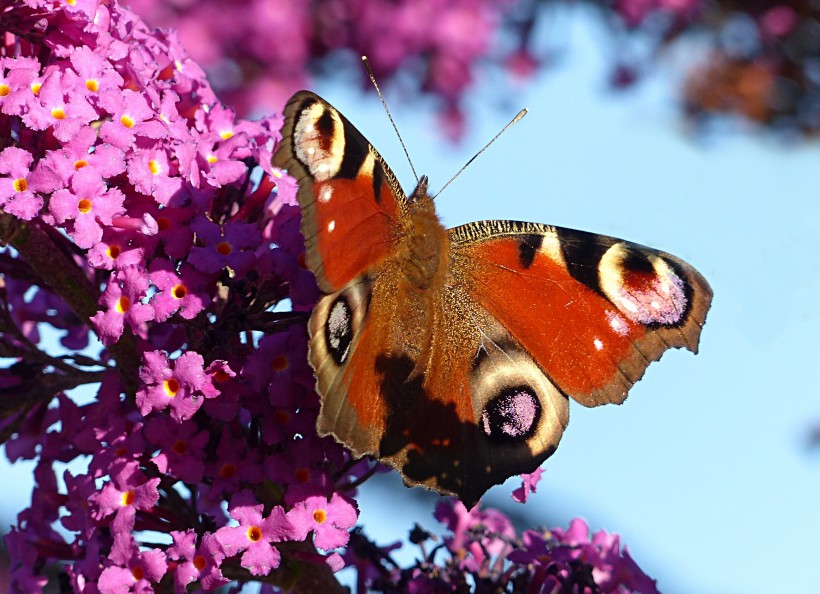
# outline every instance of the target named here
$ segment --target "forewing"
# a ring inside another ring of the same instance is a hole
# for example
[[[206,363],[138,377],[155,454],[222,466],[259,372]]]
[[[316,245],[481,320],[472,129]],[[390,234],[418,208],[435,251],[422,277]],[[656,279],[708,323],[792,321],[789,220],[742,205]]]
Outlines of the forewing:
[[[355,277],[380,263],[388,256],[404,230],[407,209],[406,198],[392,172],[366,138],[337,110],[318,96],[308,91],[300,91],[291,98],[285,107],[281,141],[273,157],[272,164],[287,170],[299,183],[298,199],[302,212],[301,228],[306,242],[306,262],[324,293],[332,293],[342,288]]]
[[[649,364],[671,347],[684,347],[696,353],[702,327],[712,299],[712,290],[700,273],[687,263],[665,252],[610,237],[550,226],[509,221],[483,221],[451,229],[454,274],[461,279],[468,291],[502,324],[560,390],[586,406],[622,402],[633,384],[641,378]]]

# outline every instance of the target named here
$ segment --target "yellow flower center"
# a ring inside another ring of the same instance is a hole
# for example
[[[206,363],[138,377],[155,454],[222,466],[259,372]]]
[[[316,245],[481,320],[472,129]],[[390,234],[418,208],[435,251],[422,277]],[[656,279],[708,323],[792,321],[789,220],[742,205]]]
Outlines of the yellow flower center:
[[[180,389],[180,385],[178,381],[174,378],[170,378],[164,382],[163,386],[166,393],[168,397],[173,398]]]
[[[218,157],[216,155],[212,154],[208,154],[206,158],[207,162],[211,164],[215,163],[218,161]]]
[[[127,312],[130,308],[131,302],[129,298],[125,296],[119,297],[116,307],[116,311],[119,313],[123,313]]]
[[[224,130],[220,132],[219,131],[219,136],[224,140],[230,139],[234,134],[232,130]]]
[[[160,164],[154,159],[150,159],[148,163],[148,167],[151,173],[154,175],[158,174],[161,170]]]
[[[99,89],[99,83],[97,80],[93,79],[87,79],[85,82],[85,86],[87,90],[93,92],[97,92]]]
[[[76,0],[66,0],[66,4],[70,6],[75,6],[76,4]]]
[[[108,247],[106,254],[113,260],[116,259],[121,252],[121,248],[118,244],[113,244]]]
[[[326,521],[327,517],[326,510],[318,509],[313,512],[313,517],[317,524],[322,524]]]
[[[51,110],[51,114],[53,118],[57,120],[61,120],[65,118],[66,114],[64,108],[60,107],[56,107]]]
[[[181,284],[177,284],[172,290],[172,294],[174,298],[180,300],[184,298],[187,294],[187,288]]]
[[[135,124],[135,122],[133,118],[126,114],[125,114],[121,116],[120,121],[124,127],[131,129]]]
[[[78,159],[74,164],[74,170],[78,170],[88,165],[88,161],[84,159]]]
[[[144,579],[144,569],[140,566],[136,566],[131,569],[132,575],[135,581],[139,581]],[[74,0],[68,0],[68,2],[71,6],[76,1]]]
[[[10,86],[4,83],[0,83],[0,96],[5,96],[9,95],[11,91]]]
[[[203,555],[196,555],[192,562],[195,568],[200,572],[206,568],[207,562]]]
[[[92,207],[92,201],[86,198],[81,198],[78,203],[78,211],[82,214],[87,214],[91,211]]]
[[[28,188],[28,184],[26,178],[19,178],[13,181],[13,187],[16,192],[25,192]]]
[[[133,491],[129,490],[121,494],[121,506],[129,506],[134,502],[135,496]]]
[[[252,542],[257,542],[262,539],[262,531],[261,527],[257,526],[252,526],[248,528],[247,533],[248,540]]]
[[[35,96],[38,95],[42,85],[42,82],[33,82],[30,86],[30,87],[32,91]]]

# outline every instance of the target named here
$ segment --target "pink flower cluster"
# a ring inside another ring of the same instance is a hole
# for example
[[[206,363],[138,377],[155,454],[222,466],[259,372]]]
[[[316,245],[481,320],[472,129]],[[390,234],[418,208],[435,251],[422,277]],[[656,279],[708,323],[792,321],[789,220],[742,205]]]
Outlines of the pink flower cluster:
[[[400,543],[379,548],[358,530],[353,531],[345,559],[358,570],[357,593],[362,594],[369,591],[432,594],[443,592],[473,592],[480,594],[499,592],[570,593],[586,594],[596,592],[658,594],[656,584],[636,564],[625,547],[621,549],[619,536],[600,531],[590,536],[587,524],[581,519],[573,520],[568,530],[527,530],[519,537],[508,518],[496,510],[466,509],[460,502],[443,501],[436,507],[435,516],[448,530],[440,545],[438,537],[417,526],[410,534],[411,543],[419,546],[419,561],[407,568],[400,568],[390,554]]]
[[[170,2],[159,0],[134,0],[130,5],[151,24],[175,27],[193,57],[219,78],[215,83],[218,94],[242,113],[277,109],[293,92],[308,85],[307,71],[319,61],[335,71],[344,63],[368,86],[359,58],[363,54],[368,56],[378,80],[388,84],[401,72],[412,72],[413,76],[402,78],[403,92],[420,89],[440,99],[440,111],[445,129],[456,138],[463,132],[464,120],[461,103],[474,78],[478,64],[496,54],[497,61],[515,63],[517,73],[527,53],[515,45],[502,49],[497,41],[501,20],[516,4],[511,0],[324,0],[310,2],[273,2],[269,0]]]
[[[347,563],[359,569],[359,582],[377,588],[371,580],[392,548],[369,547],[359,532],[349,543],[358,515],[356,488],[378,469],[375,461],[355,461],[335,440],[317,437],[315,425],[319,403],[307,357],[306,314],[318,296],[313,277],[305,268],[294,179],[270,166],[282,119],[240,120],[217,100],[201,69],[185,54],[173,32],[154,31],[114,1],[0,0],[0,19],[4,32],[0,51],[0,225],[0,309],[0,387],[4,392],[0,431],[9,461],[34,460],[36,488],[6,540],[11,558],[11,592],[44,592],[48,573],[58,572],[64,589],[86,594],[212,591],[228,583],[263,582],[265,593],[279,586],[294,591],[341,591],[334,574]],[[502,589],[514,579],[553,589],[601,571],[601,591],[618,592],[637,583],[648,593],[655,588],[612,537],[567,540],[559,530],[516,537],[502,514],[446,503],[437,514],[453,534],[445,541],[449,558],[426,560],[385,578],[406,591],[425,592],[506,567],[493,577]],[[540,471],[527,476],[514,497],[524,502],[539,480]],[[59,348],[39,334],[46,325],[61,332]]]
[[[272,313],[273,306],[288,297],[294,310],[308,310],[317,295],[312,279],[301,263],[302,249],[293,182],[269,166],[282,119],[242,121],[218,102],[201,69],[185,54],[173,33],[149,30],[134,14],[114,4],[92,0],[3,2],[1,17],[9,29],[0,52],[0,214],[11,250],[3,253],[3,311],[9,316],[0,341],[3,355],[16,361],[3,372],[3,387],[19,397],[19,407],[1,420],[9,460],[36,459],[36,486],[31,507],[21,513],[7,541],[13,560],[13,591],[36,592],[45,587],[44,564],[58,560],[76,592],[149,592],[164,580],[179,593],[195,581],[206,591],[230,582],[226,575],[268,576],[281,565],[280,542],[302,542],[302,552],[315,552],[312,561],[337,569],[343,564],[338,553],[316,554],[314,546],[329,552],[345,545],[358,514],[350,484],[373,464],[351,464],[342,448],[313,430],[318,403],[306,357],[304,315]],[[61,345],[75,352],[66,359],[43,352],[37,321],[65,330]],[[97,390],[95,400],[81,405],[61,391],[78,385]],[[97,356],[76,353],[88,345],[91,329],[106,348]],[[167,534],[168,545],[147,547],[145,533]],[[35,234],[38,251],[14,242],[24,234]],[[80,278],[84,295],[57,290]],[[33,386],[52,386],[57,399],[43,398]],[[58,477],[55,464],[75,462]]]

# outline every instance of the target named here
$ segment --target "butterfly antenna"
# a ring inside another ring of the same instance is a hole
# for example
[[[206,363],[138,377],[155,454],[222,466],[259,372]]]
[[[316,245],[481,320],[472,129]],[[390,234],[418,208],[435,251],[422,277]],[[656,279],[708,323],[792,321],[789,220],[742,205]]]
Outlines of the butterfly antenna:
[[[513,125],[523,118],[527,114],[528,110],[524,108],[492,138],[489,142],[472,157],[466,163],[433,197],[433,201],[482,153],[486,150],[505,132]]]
[[[363,62],[370,79],[376,90],[390,121],[395,131],[409,163],[413,174],[418,184],[419,179],[405,144],[400,134],[397,126],[387,105],[383,95],[377,83],[368,59],[366,56],[360,56]]]

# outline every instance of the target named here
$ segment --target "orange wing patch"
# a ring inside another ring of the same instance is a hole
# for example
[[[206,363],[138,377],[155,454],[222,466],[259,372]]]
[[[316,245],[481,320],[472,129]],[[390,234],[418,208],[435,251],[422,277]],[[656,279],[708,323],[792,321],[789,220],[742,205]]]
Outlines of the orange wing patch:
[[[391,253],[397,240],[399,213],[395,200],[386,200],[379,203],[374,198],[373,180],[372,176],[360,175],[352,179],[337,179],[314,183],[313,192],[317,203],[313,211],[315,221],[311,228],[315,229],[318,252],[324,277],[333,288],[340,288],[363,271],[379,264]],[[382,192],[389,193],[391,189],[383,182]]]
[[[509,236],[458,247],[466,262],[473,286],[480,289],[480,301],[536,359],[553,382],[569,395],[578,396],[589,395],[606,387],[619,373],[618,362],[626,358],[632,348],[631,344],[645,333],[643,327],[627,319],[605,298],[571,277],[564,265],[543,251],[536,252],[527,268],[522,264],[520,242]]]

